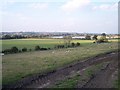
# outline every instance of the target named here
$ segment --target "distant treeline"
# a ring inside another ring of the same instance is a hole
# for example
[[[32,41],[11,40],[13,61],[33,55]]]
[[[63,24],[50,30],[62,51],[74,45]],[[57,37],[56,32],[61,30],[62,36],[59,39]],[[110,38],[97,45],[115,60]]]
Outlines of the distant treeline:
[[[7,35],[2,35],[2,37],[0,39],[4,39],[2,40],[9,39],[18,39],[31,38],[50,38],[55,35],[50,36],[48,35],[13,35],[5,34]],[[79,38],[77,39],[87,40],[91,40],[91,36],[90,35],[86,35],[85,38]],[[57,37],[56,39],[58,39]],[[69,35],[68,34],[68,36],[69,36]],[[64,37],[64,36],[63,35],[63,37]],[[55,38],[54,37],[54,39],[55,39]]]
[[[53,36],[63,36],[72,35],[68,33],[66,33],[60,34],[62,33],[58,34],[52,33],[51,34],[47,33],[44,33],[42,34],[38,32],[39,33],[16,33],[18,34],[14,33],[6,33],[8,32],[0,34],[1,38],[0,36],[0,39],[16,39],[29,38],[49,38]]]
[[[45,34],[37,35],[29,35],[19,34],[21,35],[17,34],[19,35],[15,34],[5,34],[1,35],[0,39],[4,39],[2,40],[9,39],[18,39],[31,38],[50,38],[56,36],[60,36],[58,35],[53,35],[55,34],[51,35],[43,35]],[[87,40],[91,40],[92,38],[90,37],[95,36],[95,33],[94,35],[88,34],[85,35],[81,35],[85,38],[73,38],[71,39],[76,39]],[[116,39],[120,38],[120,35],[105,35],[108,37],[114,39],[112,38]],[[66,37],[64,36],[69,36],[73,37],[77,35],[72,34],[74,35],[68,34],[64,34],[61,36]],[[101,36],[99,35],[97,35],[97,36]],[[79,34],[78,37],[80,36]],[[57,37],[56,39],[58,39]],[[54,39],[55,39],[55,38],[54,37]]]
[[[18,39],[31,38],[48,38],[48,35],[3,35],[0,39]]]
[[[0,38],[3,39],[17,39],[28,38],[22,35],[4,35]]]

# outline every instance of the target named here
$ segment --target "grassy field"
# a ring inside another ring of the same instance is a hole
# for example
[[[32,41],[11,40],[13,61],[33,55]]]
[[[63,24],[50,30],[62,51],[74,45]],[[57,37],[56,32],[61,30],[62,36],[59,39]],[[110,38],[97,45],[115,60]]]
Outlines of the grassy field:
[[[54,45],[58,44],[62,44],[63,42],[63,40],[59,39],[12,39],[10,40],[3,40],[2,43],[2,50],[10,48],[14,46],[16,46],[20,49],[24,48],[25,47],[29,49],[35,49],[33,48],[37,45],[40,45],[42,47],[48,47],[53,48],[54,46]]]
[[[10,40],[0,40],[0,43],[2,43],[2,48],[0,48],[0,51],[7,49],[9,49],[14,46],[19,47],[17,48],[21,49],[25,47],[28,49],[30,49],[34,50],[35,46],[38,45],[42,47],[44,47],[53,48],[55,45],[60,44],[64,44],[64,40],[62,39],[12,39]],[[94,41],[92,40],[73,40],[70,42],[79,42],[83,45],[84,45],[88,43],[92,43]],[[110,40],[113,42],[118,41],[116,40]]]
[[[118,49],[118,43],[114,41],[110,42],[112,43],[93,44],[92,41],[82,40],[84,41],[78,40],[73,41],[75,42],[79,42],[83,45],[82,46],[75,48],[67,48],[55,50],[41,51],[37,51],[29,52],[14,54],[9,54],[2,57],[2,62],[3,68],[2,66],[3,72],[3,84],[13,83],[19,80],[23,77],[26,77],[37,73],[41,73],[49,71],[73,62],[78,62],[76,61],[82,60],[86,58],[90,57],[103,53],[113,51]],[[30,43],[29,42],[33,43],[30,46],[31,48],[33,44],[36,45],[31,41],[33,40],[27,41],[29,40],[23,40],[21,41],[25,43],[20,43],[21,42],[19,40],[17,41],[12,40],[12,43],[5,41],[3,41],[3,45],[7,45],[2,47],[4,47],[4,48],[10,45],[11,45],[12,47],[13,43],[17,45],[15,46],[19,45],[19,47],[25,46],[26,45]],[[33,41],[40,45],[40,41],[44,43],[45,44],[48,39],[45,41],[38,40]],[[50,42],[51,40],[47,43],[49,43],[48,45],[52,44],[56,44],[55,43],[60,41],[56,39],[56,41]],[[65,52],[68,51],[70,52]],[[7,43],[9,44],[6,44]]]

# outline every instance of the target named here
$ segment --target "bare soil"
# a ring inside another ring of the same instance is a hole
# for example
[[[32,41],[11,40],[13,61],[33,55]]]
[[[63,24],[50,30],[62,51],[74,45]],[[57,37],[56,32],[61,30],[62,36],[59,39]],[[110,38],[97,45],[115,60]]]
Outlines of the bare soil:
[[[116,72],[117,72],[118,67],[118,63],[115,59],[114,61],[112,61],[108,64],[107,65],[107,66],[99,71],[99,72],[92,76],[86,84],[81,87],[83,88],[114,88],[114,82],[117,78]]]

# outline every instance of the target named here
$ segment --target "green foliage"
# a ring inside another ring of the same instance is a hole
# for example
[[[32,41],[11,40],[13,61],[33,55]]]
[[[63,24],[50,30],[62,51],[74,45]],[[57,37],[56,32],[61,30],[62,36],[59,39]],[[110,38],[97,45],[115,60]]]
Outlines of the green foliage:
[[[97,36],[98,37],[99,36],[95,35],[93,36],[93,40],[98,40]]]
[[[78,42],[77,41],[76,46],[80,46],[80,43]]]
[[[7,54],[12,53],[11,50],[12,49],[6,49],[1,52]]]
[[[70,36],[64,36],[63,39],[64,39],[64,43],[66,46],[70,45],[71,40],[72,42],[72,37]]]
[[[22,50],[22,52],[26,52],[27,50],[28,49],[24,47]]]
[[[40,46],[36,45],[38,46],[35,46],[35,50],[37,51],[40,50]]]
[[[40,48],[40,50],[49,50],[46,48]]]
[[[72,47],[75,47],[75,43],[73,41],[71,44]]]
[[[108,40],[105,36],[101,36],[100,39],[97,40],[97,43],[101,43],[108,42]]]
[[[106,34],[104,33],[100,34],[103,36],[106,36]]]
[[[15,47],[13,47],[10,49],[6,49],[2,51],[2,52],[6,54],[15,53],[19,52],[18,48],[14,46]]]
[[[11,52],[13,53],[17,53],[18,52],[18,48],[14,46],[14,47],[11,48]]]
[[[54,49],[55,47],[55,49],[58,48],[58,49],[61,48],[65,48],[65,46],[63,45],[55,45]]]
[[[71,47],[76,47],[80,46],[80,43],[79,42],[75,43],[73,43],[75,42],[71,43]]]
[[[105,33],[102,33],[100,39],[99,39],[95,42],[100,43],[108,42],[108,38],[107,40],[106,35]]]

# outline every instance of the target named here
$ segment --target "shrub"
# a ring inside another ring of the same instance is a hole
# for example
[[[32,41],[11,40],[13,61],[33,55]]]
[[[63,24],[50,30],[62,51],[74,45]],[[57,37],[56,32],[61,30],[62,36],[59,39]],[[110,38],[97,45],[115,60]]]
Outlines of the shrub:
[[[98,43],[104,43],[108,42],[108,39],[105,39],[101,38],[96,41]]]
[[[100,39],[99,39],[95,42],[100,43],[104,43],[108,42],[108,38],[107,40],[106,35],[105,33],[102,33]]]
[[[68,48],[72,46],[68,45],[67,45]]]
[[[71,43],[71,46],[74,47],[75,47],[75,43]]]
[[[80,43],[78,42],[77,41],[76,46],[80,46]]]
[[[54,48],[55,50],[57,47],[57,45],[55,45]]]
[[[60,48],[64,48],[64,45],[60,45],[59,44]]]
[[[47,50],[47,48],[40,48],[40,50]]]
[[[35,50],[37,51],[40,50],[40,46],[36,45],[38,46],[35,46]]]
[[[27,50],[27,48],[22,48],[22,52],[26,52]]]
[[[11,49],[4,49],[6,50],[2,51],[2,53],[9,54],[7,53],[12,53]]]
[[[48,50],[51,50],[51,48],[48,48]]]
[[[32,51],[32,49],[29,49],[29,51]]]
[[[55,45],[54,49],[55,48],[64,48],[66,46],[62,45]]]
[[[17,53],[19,51],[17,47],[16,48],[15,46],[11,48],[11,52],[13,53]]]

